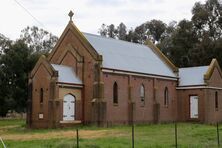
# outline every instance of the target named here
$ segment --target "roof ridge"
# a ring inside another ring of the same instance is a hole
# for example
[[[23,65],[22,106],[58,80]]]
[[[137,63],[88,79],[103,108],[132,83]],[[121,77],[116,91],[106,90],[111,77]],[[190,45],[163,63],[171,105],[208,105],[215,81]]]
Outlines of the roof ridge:
[[[109,37],[107,37],[95,34],[85,32],[81,32],[84,34],[91,35],[96,37],[103,38],[109,40],[111,40],[119,42],[124,42],[128,44],[131,44],[140,46],[144,47],[149,48],[149,47],[143,44],[131,42],[124,40],[117,39]]]
[[[186,67],[182,67],[178,69],[183,69],[194,68],[207,67],[209,67],[209,65],[204,65],[202,66],[198,66]]]

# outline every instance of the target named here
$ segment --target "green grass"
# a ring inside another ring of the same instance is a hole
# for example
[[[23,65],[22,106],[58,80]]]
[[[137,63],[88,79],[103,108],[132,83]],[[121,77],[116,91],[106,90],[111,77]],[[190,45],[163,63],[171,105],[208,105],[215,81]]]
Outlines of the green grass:
[[[15,119],[0,119],[0,128],[6,126],[16,126],[16,125],[20,126],[24,126],[25,124],[25,120]]]
[[[79,126],[79,131],[80,139],[79,143],[81,148],[131,148],[131,126],[116,126],[109,128],[100,128],[93,126]],[[150,124],[146,125],[135,125],[135,148],[169,148],[174,147],[175,142],[174,131],[174,124],[159,124],[157,125]],[[179,148],[216,148],[217,144],[216,127],[212,125],[208,125],[191,123],[178,123],[178,142]],[[55,138],[40,140],[29,140],[23,141],[9,140],[5,140],[5,144],[9,147],[16,148],[46,148],[76,148],[76,139],[74,134],[73,137],[67,138]],[[23,120],[0,120],[0,136],[3,134],[9,134],[13,135],[20,134],[25,134],[29,135],[36,134],[43,134],[51,132],[55,132],[75,130],[75,128],[53,129],[30,130],[25,128]],[[103,136],[96,138],[81,138],[81,132],[88,131],[98,131],[100,130],[107,130],[108,133],[107,136]],[[17,126],[2,130],[2,128],[11,125],[17,125]],[[222,124],[219,132],[222,133]],[[222,137],[220,140],[222,141]]]

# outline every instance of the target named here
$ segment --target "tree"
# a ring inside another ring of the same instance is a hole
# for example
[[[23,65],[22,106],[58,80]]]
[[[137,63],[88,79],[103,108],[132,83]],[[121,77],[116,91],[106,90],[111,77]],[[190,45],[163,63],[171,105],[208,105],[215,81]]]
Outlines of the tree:
[[[13,43],[8,47],[4,49],[4,53],[1,57],[0,61],[1,69],[1,75],[3,76],[1,80],[2,85],[0,86],[2,87],[0,92],[3,101],[8,109],[14,109],[19,112],[24,111],[25,105],[26,107],[27,90],[25,89],[27,86],[27,78],[28,72],[32,69],[28,69],[29,67],[29,59],[30,51],[26,44],[23,41],[19,40],[14,43]],[[2,91],[3,88],[4,91]]]
[[[37,28],[39,27],[35,27],[37,26],[30,27],[29,26],[27,27],[21,31],[20,39],[24,41],[32,51],[33,52],[37,52],[48,53],[55,45],[58,39],[57,37],[45,30]]]
[[[199,38],[200,37],[206,32],[208,32],[210,36],[211,37],[215,40],[221,37],[222,37],[222,6],[221,2],[218,1],[220,0],[207,0],[205,4],[201,4],[200,2],[195,3],[194,8],[193,6],[192,12],[193,16],[192,17],[192,21],[194,24],[199,34]]]
[[[147,33],[147,34],[149,37],[149,39],[153,40],[154,44],[156,42],[159,42],[161,38],[166,30],[167,26],[166,28],[166,24],[159,20],[154,20],[156,19],[152,20],[146,23]]]
[[[176,29],[177,23],[178,22],[172,21],[174,22],[170,22],[166,27],[166,28],[165,32],[162,35],[160,41],[156,44],[159,49],[172,61],[173,58],[171,54],[172,54],[172,50],[174,50],[173,38],[172,37]]]
[[[104,23],[100,26],[102,27],[100,28],[98,33],[102,36],[108,37],[107,36],[108,32],[107,31],[107,27]]]
[[[0,34],[0,56],[3,52],[4,48],[8,47],[11,43],[12,41],[6,37],[2,34]]]
[[[4,36],[0,34],[0,48],[2,52],[0,55],[0,103],[1,101],[0,108],[0,116],[5,116],[8,110],[14,110],[18,112],[24,112],[26,108],[26,104],[28,84],[28,74],[33,68],[36,62],[42,53],[47,54],[49,50],[51,50],[55,43],[58,38],[49,33],[41,29],[34,27],[24,29],[22,33],[21,38],[15,41],[12,41]]]
[[[200,2],[196,3],[195,4],[192,10],[192,21],[196,30],[196,33],[198,37],[199,42],[196,45],[194,49],[193,55],[195,60],[193,60],[194,64],[199,63],[206,64],[210,62],[212,58],[217,57],[220,64],[221,62],[222,64],[222,57],[217,55],[221,55],[219,52],[220,47],[218,47],[218,41],[221,41],[222,35],[222,6],[221,2],[218,1],[220,0],[207,0],[206,3],[202,4]],[[197,57],[201,55],[201,59]],[[199,59],[198,61],[196,60]]]
[[[135,28],[134,33],[134,38],[133,42],[142,44],[147,40],[146,25],[147,24],[141,24],[141,25]]]
[[[175,63],[180,67],[192,66],[191,54],[191,50],[198,41],[195,30],[191,21],[185,20],[183,20],[179,22],[176,28],[171,37],[172,45],[170,52],[170,57],[173,61]]]
[[[122,40],[126,40],[127,30],[126,31],[127,28],[125,24],[124,23],[120,23],[118,27],[117,28],[117,33],[118,39]]]
[[[108,27],[107,30],[108,37],[113,38],[115,38],[117,34],[117,29],[116,29],[114,24],[109,24],[111,25],[107,26]]]

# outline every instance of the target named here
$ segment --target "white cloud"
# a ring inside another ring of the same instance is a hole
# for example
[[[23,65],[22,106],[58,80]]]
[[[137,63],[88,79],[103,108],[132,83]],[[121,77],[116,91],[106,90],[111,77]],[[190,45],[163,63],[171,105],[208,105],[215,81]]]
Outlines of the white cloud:
[[[128,28],[137,26],[146,21],[153,19],[159,19],[167,23],[173,20],[179,21],[185,18],[190,20],[191,14],[191,9],[196,1],[192,0],[135,0],[76,0],[16,0],[20,3],[27,9],[45,26],[43,27],[37,22],[20,7],[15,1],[11,0],[0,0],[0,33],[1,33],[13,39],[17,38],[19,35],[21,30],[27,26],[36,25],[49,31],[56,35],[60,35],[68,22],[69,19],[67,15],[69,10],[73,10],[75,14],[74,17],[74,21],[79,29],[84,32],[97,33],[102,23],[108,24],[113,23],[117,26],[120,22],[124,22]],[[200,0],[203,2],[206,0]]]

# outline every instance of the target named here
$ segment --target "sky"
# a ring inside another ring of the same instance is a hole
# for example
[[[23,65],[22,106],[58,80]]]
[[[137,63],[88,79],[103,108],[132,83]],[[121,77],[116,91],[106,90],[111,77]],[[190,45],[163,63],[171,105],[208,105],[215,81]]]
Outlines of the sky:
[[[114,23],[112,24],[117,25],[122,22],[129,28],[134,28],[139,25],[145,22],[153,19],[157,19],[161,20],[166,23],[173,21],[179,21],[183,19],[187,19],[190,20],[192,15],[191,11],[193,6],[194,6],[195,2],[205,2],[205,0],[0,0],[0,33],[14,40],[19,37],[21,30],[28,26],[32,26],[34,25],[44,29],[59,37],[62,33],[66,26],[69,20],[68,14],[71,9],[74,12],[73,21],[79,29],[80,31],[89,33],[98,34],[99,29],[103,23],[108,24]]]

